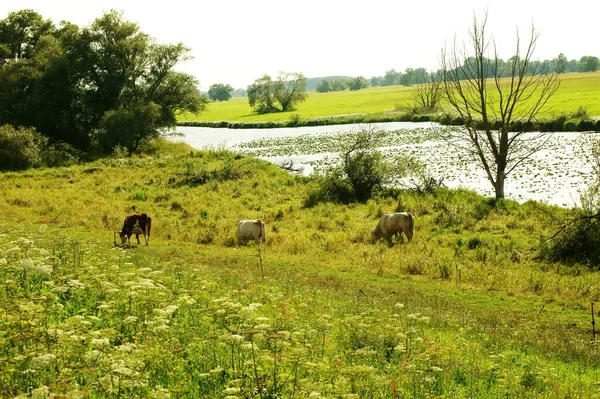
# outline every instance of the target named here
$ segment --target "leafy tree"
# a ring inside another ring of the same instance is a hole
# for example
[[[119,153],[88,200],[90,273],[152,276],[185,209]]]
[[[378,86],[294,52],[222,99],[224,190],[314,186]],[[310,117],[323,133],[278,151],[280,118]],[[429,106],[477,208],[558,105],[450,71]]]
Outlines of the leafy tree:
[[[577,60],[573,59],[574,60],[570,60],[568,66],[568,72],[577,72],[578,70],[578,64]]]
[[[568,62],[569,64],[567,57],[562,53],[561,53],[553,60],[552,60],[554,71],[559,74],[565,73],[567,71],[568,67]]]
[[[204,109],[208,100],[199,93],[197,80],[192,76],[172,70],[176,64],[189,58],[189,49],[181,44],[157,44],[147,35],[140,31],[138,25],[124,20],[120,12],[110,11],[94,21],[90,27],[82,29],[65,22],[59,30],[41,21],[41,17],[30,14],[25,24],[17,24],[10,18],[0,21],[3,31],[42,32],[28,36],[28,40],[14,41],[10,35],[0,35],[0,46],[11,49],[11,57],[16,50],[15,60],[0,65],[0,77],[5,84],[0,86],[0,122],[34,127],[41,133],[56,141],[64,141],[81,150],[111,151],[111,146],[125,146],[131,153],[143,142],[159,137],[176,123],[175,113],[183,111],[198,112]],[[116,120],[127,122],[128,130],[117,127]]]
[[[370,79],[370,86],[373,87],[382,86],[383,82],[383,79],[384,78],[375,76]]]
[[[235,97],[246,97],[247,95],[247,91],[241,88],[237,89],[236,89],[232,92],[232,96]]]
[[[53,33],[55,29],[53,23],[49,20],[43,20],[42,16],[33,10],[28,9],[9,13],[6,19],[0,21],[0,41],[4,50],[1,59],[8,59],[19,60],[25,58],[30,58],[32,52],[39,38],[45,35]]]
[[[326,79],[323,79],[316,87],[316,91],[322,93],[328,92],[332,91],[332,86],[330,81]]]
[[[401,74],[397,72],[393,69],[387,71],[386,72],[383,78],[383,82],[382,85],[385,86],[395,85],[399,84],[400,80]]]
[[[348,84],[346,80],[338,79],[337,79],[332,82],[332,91],[343,91],[347,89],[348,88]]]
[[[584,56],[580,59],[579,64],[579,70],[582,72],[595,72],[599,69],[600,65],[600,60],[598,57],[592,56]]]
[[[463,122],[464,130],[456,131],[456,136],[473,157],[479,161],[493,187],[497,199],[506,197],[504,189],[506,176],[532,154],[541,149],[546,141],[524,139],[524,131],[515,131],[516,121],[526,125],[532,122],[558,88],[560,83],[558,74],[538,69],[538,64],[531,63],[539,33],[532,27],[529,41],[523,53],[520,49],[521,41],[517,38],[515,56],[507,63],[509,67],[502,67],[494,44],[492,58],[486,57],[489,45],[485,30],[487,19],[487,13],[480,25],[474,16],[470,37],[470,44],[473,55],[469,56],[466,51],[467,46],[455,46],[450,50],[444,49],[442,53],[442,96],[459,116]]]
[[[20,170],[27,169],[31,167],[39,166],[42,161],[42,150],[46,147],[48,140],[31,128],[16,128],[10,125],[0,126],[0,171],[13,170]]]
[[[268,75],[264,75],[256,80],[248,89],[248,96],[249,104],[259,113],[281,112],[293,109],[294,104],[305,100],[307,96],[306,89],[306,78],[300,73],[285,73],[281,72],[275,81]]]
[[[369,87],[369,84],[366,78],[362,76],[358,76],[350,81],[349,84],[349,90],[354,91]]]
[[[212,85],[209,89],[208,94],[209,98],[213,101],[228,101],[232,97],[232,93],[234,90],[232,86],[228,84],[217,83]]]

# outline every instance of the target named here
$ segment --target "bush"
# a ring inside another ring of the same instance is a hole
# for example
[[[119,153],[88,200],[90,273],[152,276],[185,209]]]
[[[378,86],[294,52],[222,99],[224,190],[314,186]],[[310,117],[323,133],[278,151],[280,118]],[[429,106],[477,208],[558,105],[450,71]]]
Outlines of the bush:
[[[358,133],[354,139],[339,156],[339,162],[335,165],[329,167],[325,170],[324,175],[317,174],[313,175],[318,181],[318,187],[316,191],[310,193],[304,204],[308,207],[313,206],[320,202],[336,202],[340,203],[365,202],[376,195],[392,178],[398,178],[399,169],[394,167],[394,163],[388,160],[376,148],[380,140],[380,132],[373,129],[367,129]]]
[[[557,261],[569,263],[580,263],[596,269],[600,269],[600,231],[599,227],[600,215],[583,215],[576,218],[561,227],[557,234],[550,239],[542,242],[540,249],[540,253],[542,258],[552,261]]]
[[[41,135],[33,128],[16,128],[10,125],[0,126],[0,170],[22,170],[34,167],[40,166],[42,162],[42,152],[48,141],[45,137]]]

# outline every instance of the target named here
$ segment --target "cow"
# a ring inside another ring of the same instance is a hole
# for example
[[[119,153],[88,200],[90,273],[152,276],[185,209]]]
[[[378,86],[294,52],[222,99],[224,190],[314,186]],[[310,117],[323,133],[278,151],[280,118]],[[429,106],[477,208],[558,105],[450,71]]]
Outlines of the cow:
[[[150,237],[151,225],[151,218],[147,214],[144,213],[140,214],[133,214],[125,218],[122,230],[119,234],[122,244],[130,242],[130,237],[135,233],[138,245],[140,244],[139,235],[143,235],[145,239],[146,246],[148,246]]]
[[[388,240],[395,235],[402,236],[400,235],[404,232],[409,242],[413,239],[414,219],[413,215],[409,212],[399,212],[401,213],[385,214],[383,215],[374,229],[372,229],[372,236],[377,240],[384,236]]]
[[[253,239],[258,245],[262,240],[266,245],[266,238],[265,225],[263,221],[259,219],[254,220],[240,220],[238,223],[236,235],[239,243],[244,243],[248,240]]]

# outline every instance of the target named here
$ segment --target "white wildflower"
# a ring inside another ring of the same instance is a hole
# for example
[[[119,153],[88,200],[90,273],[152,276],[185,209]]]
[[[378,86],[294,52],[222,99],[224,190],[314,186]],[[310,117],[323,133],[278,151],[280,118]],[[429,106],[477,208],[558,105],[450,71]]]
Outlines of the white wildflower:
[[[95,338],[91,340],[91,345],[92,345],[96,347],[106,347],[110,345],[109,339],[107,338]]]
[[[31,398],[34,399],[44,399],[48,398],[50,394],[50,390],[49,387],[44,385],[40,387],[33,390],[32,389]]]
[[[52,354],[48,353],[47,354],[43,354],[32,359],[31,362],[31,367],[35,369],[37,369],[44,368],[49,366],[56,360],[56,356]]]
[[[138,319],[138,317],[131,315],[129,316],[128,316],[124,319],[123,320],[123,324],[126,325],[135,323]]]

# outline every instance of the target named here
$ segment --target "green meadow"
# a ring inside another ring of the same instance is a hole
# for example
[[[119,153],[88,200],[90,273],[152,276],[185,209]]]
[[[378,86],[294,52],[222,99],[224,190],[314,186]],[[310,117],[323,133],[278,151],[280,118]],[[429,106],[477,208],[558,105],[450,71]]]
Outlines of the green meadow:
[[[208,110],[198,115],[190,114],[183,114],[178,117],[178,122],[205,121],[251,122],[286,122],[293,118],[312,119],[358,115],[390,116],[406,114],[415,104],[412,98],[413,87],[407,86],[372,87],[365,90],[322,93],[310,92],[306,101],[298,105],[294,111],[257,115],[249,105],[246,97],[233,98],[225,102],[213,102],[208,105]],[[539,114],[539,118],[552,118],[562,114],[570,114],[578,112],[580,108],[585,109],[590,116],[600,116],[600,72],[593,73],[574,73],[561,75],[561,85],[557,92],[549,101],[546,108]]]
[[[163,142],[144,148],[143,155],[126,158],[108,158],[77,166],[0,173],[0,398],[393,398],[600,398],[600,358],[592,330],[590,304],[600,299],[600,274],[584,265],[551,263],[539,259],[541,245],[573,211],[536,202],[494,201],[467,191],[439,189],[425,195],[405,190],[361,204],[303,206],[315,183],[310,178],[289,174],[273,164],[224,150],[195,151],[185,145]],[[415,240],[372,241],[370,232],[382,214],[400,210],[415,214]],[[154,221],[149,245],[114,246],[114,231],[120,229],[125,216],[135,211],[148,213]],[[238,219],[261,218],[267,224],[267,245],[238,246],[234,235]],[[313,96],[331,105],[333,95]],[[349,100],[363,93],[343,93]]]

